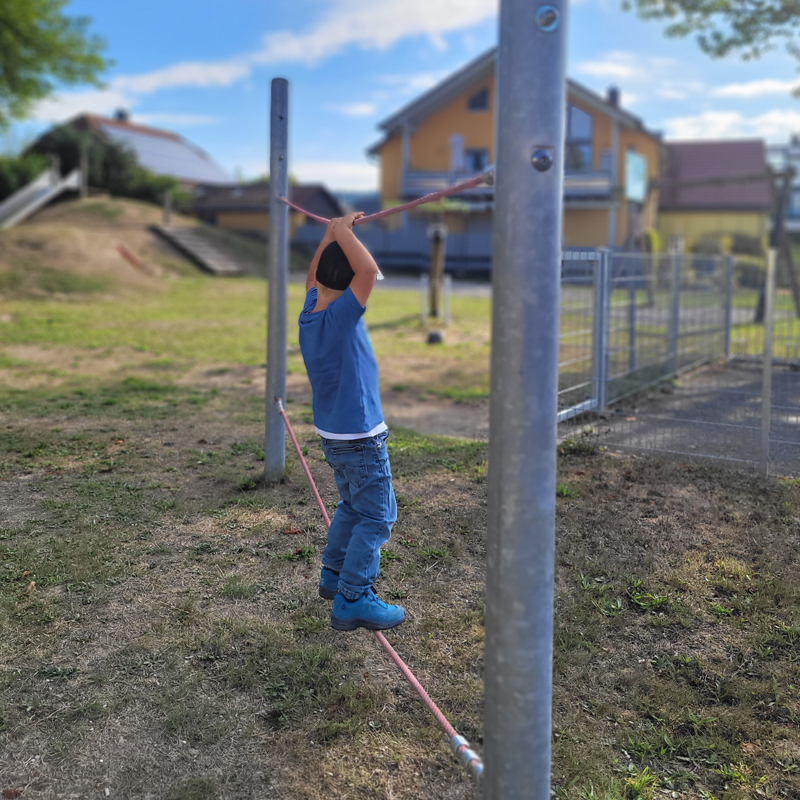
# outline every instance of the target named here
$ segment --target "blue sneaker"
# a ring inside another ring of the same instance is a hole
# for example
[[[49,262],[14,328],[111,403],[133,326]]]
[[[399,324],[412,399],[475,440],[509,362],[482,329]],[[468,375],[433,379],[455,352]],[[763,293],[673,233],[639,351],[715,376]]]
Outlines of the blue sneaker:
[[[406,616],[403,607],[396,605],[390,605],[379,599],[371,587],[357,601],[349,602],[340,594],[335,597],[331,614],[331,627],[337,630],[352,630],[361,627],[373,630],[382,630],[395,627],[404,622]]]
[[[327,567],[322,566],[321,570],[319,588],[319,596],[330,601],[335,598],[338,592],[339,574]]]

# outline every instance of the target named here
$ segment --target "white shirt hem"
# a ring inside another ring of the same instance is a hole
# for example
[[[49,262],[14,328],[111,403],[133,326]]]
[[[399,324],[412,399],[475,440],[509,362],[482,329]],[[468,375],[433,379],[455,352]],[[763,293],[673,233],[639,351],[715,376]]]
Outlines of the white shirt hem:
[[[333,433],[325,431],[315,426],[315,430],[322,438],[337,440],[352,440],[366,438],[377,435],[388,430],[388,427],[385,422],[381,422],[378,426],[367,432],[357,433]]]

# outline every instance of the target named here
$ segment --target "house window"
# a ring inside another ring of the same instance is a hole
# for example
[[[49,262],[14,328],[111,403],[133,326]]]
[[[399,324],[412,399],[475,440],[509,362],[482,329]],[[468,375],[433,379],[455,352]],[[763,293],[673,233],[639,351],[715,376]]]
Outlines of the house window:
[[[467,105],[469,111],[487,111],[489,108],[489,88],[484,88],[469,97]]]
[[[788,215],[795,219],[800,217],[800,188],[796,187],[793,187],[790,193]]]
[[[566,171],[592,171],[592,157],[593,121],[590,115],[573,105],[569,103],[567,108],[566,131],[565,166]]]
[[[489,164],[489,153],[487,149],[467,149],[465,152],[465,167],[467,172],[473,174],[485,171]]]

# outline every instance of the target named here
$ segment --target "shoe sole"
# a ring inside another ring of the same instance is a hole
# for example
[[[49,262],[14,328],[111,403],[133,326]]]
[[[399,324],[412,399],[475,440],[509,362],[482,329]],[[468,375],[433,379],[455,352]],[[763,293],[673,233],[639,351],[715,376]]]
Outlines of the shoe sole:
[[[319,596],[327,600],[333,600],[337,594],[338,590],[331,590],[326,588],[322,586],[319,586]]]
[[[345,620],[331,616],[330,626],[336,630],[345,631],[354,630],[358,628],[365,628],[371,630],[387,630],[398,626],[404,622],[406,618],[405,615],[397,621],[389,623],[380,623],[370,620],[355,619],[349,620]]]

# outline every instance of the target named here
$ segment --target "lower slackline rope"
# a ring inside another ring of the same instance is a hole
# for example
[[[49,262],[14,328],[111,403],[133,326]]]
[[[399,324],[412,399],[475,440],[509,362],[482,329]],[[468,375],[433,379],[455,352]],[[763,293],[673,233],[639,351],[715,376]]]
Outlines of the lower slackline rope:
[[[471,749],[468,741],[455,730],[408,667],[387,640],[381,631],[371,631],[386,651],[392,660],[429,709],[448,737],[450,747],[462,765],[475,779],[480,780],[483,773],[483,763],[479,756]],[[316,500],[327,526],[330,527],[331,521],[323,502],[286,412],[282,398],[276,398],[276,405],[283,419],[314,493]]]

